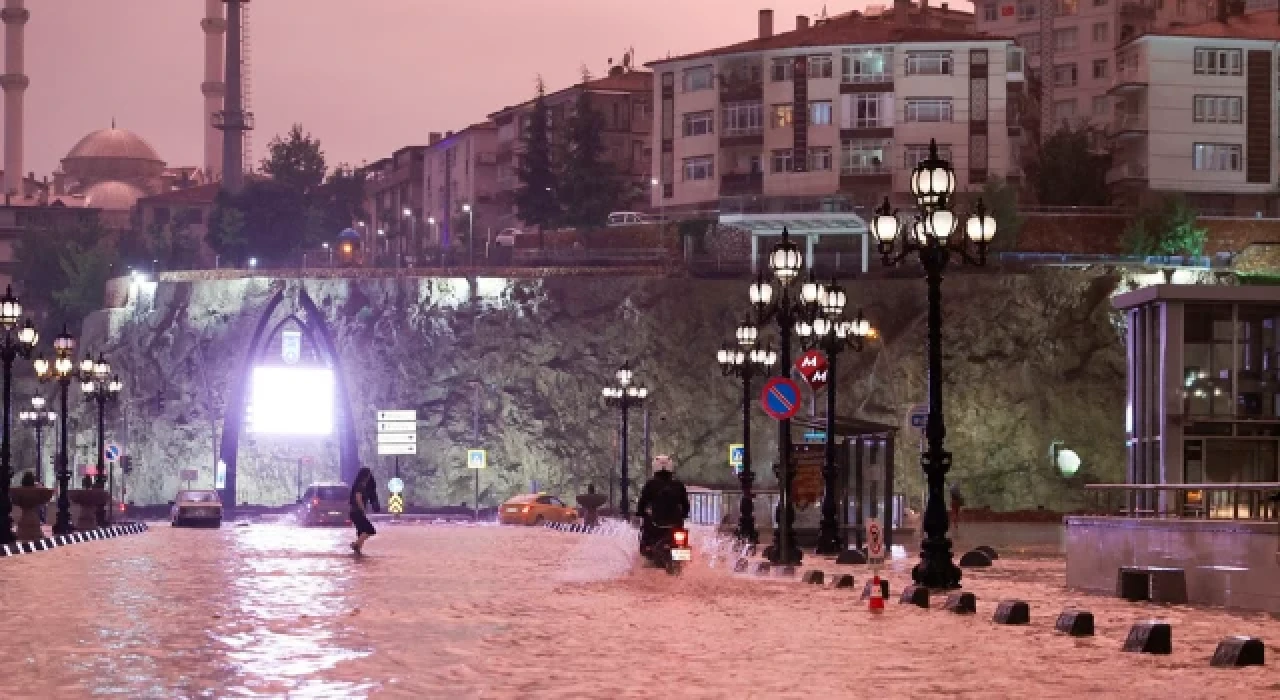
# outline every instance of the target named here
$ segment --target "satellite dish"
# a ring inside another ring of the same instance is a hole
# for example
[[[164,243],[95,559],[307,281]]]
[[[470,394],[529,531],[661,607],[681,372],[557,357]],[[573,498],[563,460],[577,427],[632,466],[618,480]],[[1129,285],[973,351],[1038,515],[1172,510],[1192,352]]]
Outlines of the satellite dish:
[[[1057,452],[1056,464],[1063,477],[1070,477],[1075,475],[1081,466],[1081,458],[1073,451],[1069,449],[1062,449]]]

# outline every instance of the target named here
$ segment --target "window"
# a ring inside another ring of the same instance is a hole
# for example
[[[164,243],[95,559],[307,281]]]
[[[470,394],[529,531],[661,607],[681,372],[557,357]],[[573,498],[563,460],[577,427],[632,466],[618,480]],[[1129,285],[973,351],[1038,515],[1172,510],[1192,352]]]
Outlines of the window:
[[[1036,19],[1038,16],[1039,4],[1038,0],[1018,0],[1017,7],[1017,17],[1019,21],[1028,21]]]
[[[1077,14],[1078,8],[1078,0],[1057,0],[1056,14],[1059,16],[1072,16]]]
[[[684,181],[693,181],[708,180],[714,178],[714,160],[711,155],[687,158],[683,160],[684,176]]]
[[[810,148],[808,152],[808,170],[812,172],[831,171],[833,163],[832,150],[830,147],[819,147],[817,148]]]
[[[1074,119],[1077,114],[1077,101],[1073,99],[1057,101],[1053,102],[1053,112],[1055,121],[1061,121]]]
[[[983,21],[992,22],[998,21],[998,4],[994,2],[988,2],[983,4]]]
[[[762,128],[762,105],[758,102],[738,102],[734,103],[726,103],[723,108],[723,134],[727,136],[749,134],[759,132]]]
[[[683,115],[683,136],[688,137],[714,133],[714,113],[710,111],[697,112],[687,113]]]
[[[1078,80],[1076,63],[1054,66],[1053,75],[1053,79],[1055,87],[1073,87],[1077,85]]]
[[[1017,39],[1017,43],[1025,49],[1028,54],[1033,55],[1039,55],[1041,46],[1040,43],[1040,35],[1036,33],[1021,34]]]
[[[792,171],[792,165],[793,149],[777,149],[772,151],[771,158],[771,171],[774,173],[784,173]]]
[[[891,147],[891,141],[883,140],[853,139],[847,139],[842,142],[842,156],[841,174],[872,174],[888,172],[887,155]]]
[[[710,89],[713,87],[713,71],[711,66],[701,66],[684,70],[682,76],[682,92],[691,92]]]
[[[1095,80],[1102,79],[1106,79],[1108,76],[1108,60],[1104,58],[1105,59],[1097,59],[1092,62],[1092,75]]]
[[[633,109],[634,114],[633,118],[633,122],[637,124],[643,124],[649,121],[650,117],[649,106],[648,102],[635,102]]]
[[[1073,50],[1077,47],[1078,41],[1078,29],[1072,26],[1071,28],[1057,29],[1053,31],[1054,44],[1055,50]]]
[[[1197,48],[1194,52],[1194,73],[1208,75],[1241,75],[1242,53],[1240,49],[1206,49]]]
[[[881,114],[881,93],[859,93],[854,96],[854,105],[855,109],[853,125],[854,128],[875,128],[882,125]]]
[[[952,102],[950,98],[910,98],[906,100],[904,119],[908,122],[948,122],[952,120]]]
[[[833,63],[831,55],[813,55],[808,57],[808,74],[808,79],[833,78]]]
[[[1186,0],[1176,0],[1176,11],[1177,15],[1182,16],[1186,15],[1187,4]]]
[[[809,121],[810,125],[828,125],[832,124],[832,103],[829,101],[814,101],[809,104]]]
[[[789,57],[773,59],[771,66],[771,80],[775,82],[790,81],[793,79],[793,64],[794,59]]]
[[[952,62],[951,51],[913,51],[907,53],[906,64],[906,75],[948,75],[952,73]]]
[[[1105,116],[1108,112],[1108,107],[1109,105],[1107,96],[1096,96],[1092,98],[1092,114],[1096,116]]]
[[[1109,40],[1109,27],[1107,22],[1100,22],[1092,24],[1092,41],[1095,43],[1103,43]]]
[[[1241,123],[1242,117],[1242,97],[1214,96],[1195,96],[1193,104],[1193,121],[1199,123]]]
[[[914,169],[919,162],[926,159],[929,154],[929,145],[925,144],[908,144],[904,146],[904,166],[909,169]],[[944,160],[951,161],[951,146],[948,144],[937,144],[938,157]]]
[[[770,124],[771,128],[783,128],[792,126],[793,122],[793,105],[787,104],[785,105],[774,105],[771,109]]]
[[[1196,143],[1193,147],[1193,169],[1211,171],[1240,171],[1242,167],[1242,146],[1233,144]]]
[[[863,49],[845,50],[842,54],[842,82],[847,83],[874,82],[887,82],[892,81],[892,49],[877,49]]]

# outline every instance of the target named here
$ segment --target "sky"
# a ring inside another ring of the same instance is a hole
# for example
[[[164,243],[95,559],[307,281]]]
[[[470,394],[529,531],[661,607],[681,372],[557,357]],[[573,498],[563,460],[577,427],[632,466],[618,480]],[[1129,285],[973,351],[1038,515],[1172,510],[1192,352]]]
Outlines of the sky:
[[[599,76],[631,46],[639,63],[754,38],[759,8],[774,9],[776,31],[793,28],[796,14],[818,15],[825,5],[831,14],[862,7],[861,0],[296,0],[253,0],[250,6],[252,110],[258,127],[252,134],[255,163],[270,139],[297,121],[321,141],[330,164],[372,162],[406,145],[424,144],[430,131],[458,130],[500,108],[530,98],[539,73],[553,90],[577,82],[583,65]],[[26,31],[26,71],[31,81],[26,100],[26,170],[46,175],[83,135],[116,122],[144,137],[170,165],[201,165],[203,112],[199,87],[203,77],[202,0],[27,0],[32,15]]]

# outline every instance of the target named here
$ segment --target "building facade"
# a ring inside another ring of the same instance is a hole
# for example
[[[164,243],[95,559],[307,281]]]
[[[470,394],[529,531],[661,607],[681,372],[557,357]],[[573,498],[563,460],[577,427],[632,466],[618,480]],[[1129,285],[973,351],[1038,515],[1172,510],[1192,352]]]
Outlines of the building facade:
[[[1114,166],[1108,176],[1119,198],[1136,204],[1147,191],[1183,193],[1197,209],[1248,216],[1270,212],[1275,200],[1277,177],[1277,138],[1276,79],[1280,25],[1275,11],[1265,11],[1145,34],[1122,43],[1117,50],[1118,70],[1110,94],[1116,105],[1111,127]]]
[[[652,149],[658,156],[652,205],[674,211],[715,209],[721,198],[842,196],[870,206],[888,193],[908,194],[910,170],[926,156],[931,138],[956,169],[959,191],[981,187],[990,177],[1016,175],[1018,120],[1012,117],[1012,95],[1023,90],[1022,53],[1011,41],[939,29],[901,27],[855,15],[842,16],[774,35],[771,14],[761,13],[760,34],[756,39],[687,56],[654,62],[656,115]]]
[[[395,253],[412,256],[418,245],[414,235],[424,218],[421,186],[426,146],[408,146],[395,151],[392,156],[359,168],[365,179],[365,200],[364,207],[368,220],[356,222],[357,231],[363,236],[365,250],[377,253]]]
[[[470,126],[458,132],[432,133],[426,151],[422,182],[424,210],[422,235],[420,239],[429,247],[447,248],[456,244],[469,229],[480,232],[477,241],[482,240],[491,229],[495,233],[508,223],[509,215],[497,202],[497,168],[495,156],[497,128],[492,122],[482,122]]]

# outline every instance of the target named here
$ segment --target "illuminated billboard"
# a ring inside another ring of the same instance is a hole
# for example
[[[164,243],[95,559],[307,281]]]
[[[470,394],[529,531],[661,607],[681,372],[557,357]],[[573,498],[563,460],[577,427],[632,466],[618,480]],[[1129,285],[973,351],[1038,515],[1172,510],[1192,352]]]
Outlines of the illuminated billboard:
[[[259,434],[302,435],[330,435],[334,430],[334,378],[331,370],[323,367],[271,366],[258,366],[253,368],[250,398],[246,418],[249,432]]]

